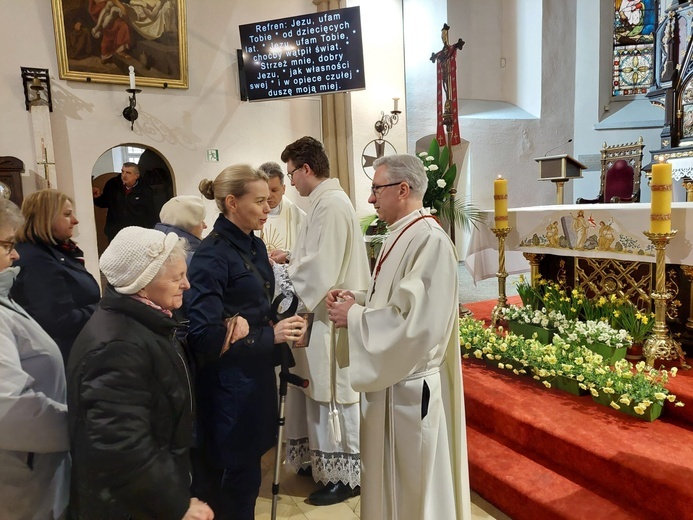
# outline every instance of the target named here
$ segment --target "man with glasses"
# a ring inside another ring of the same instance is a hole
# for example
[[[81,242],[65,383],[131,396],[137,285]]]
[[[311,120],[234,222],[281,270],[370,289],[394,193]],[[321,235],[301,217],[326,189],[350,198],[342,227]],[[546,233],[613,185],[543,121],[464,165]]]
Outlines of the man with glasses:
[[[286,147],[280,158],[287,164],[287,175],[302,197],[309,197],[310,207],[301,229],[288,266],[288,274],[296,293],[307,309],[315,315],[308,348],[292,350],[297,364],[293,371],[310,382],[307,390],[290,387],[287,396],[287,462],[303,474],[311,468],[314,481],[326,484],[323,488],[311,494],[308,500],[315,505],[328,505],[340,502],[360,493],[359,396],[351,387],[349,369],[345,367],[346,361],[336,359],[336,346],[346,341],[346,331],[335,332],[328,318],[325,297],[330,289],[352,287],[364,289],[368,286],[369,271],[364,241],[353,206],[336,178],[330,178],[329,160],[321,143],[311,137],[303,137]],[[285,251],[273,251],[270,257],[281,264],[286,261]]]
[[[458,326],[458,296],[457,259],[453,244],[438,222],[421,203],[429,181],[418,157],[402,154],[382,157],[374,162],[375,173],[369,202],[375,207],[378,217],[389,225],[390,234],[383,245],[367,292],[335,289],[327,297],[330,320],[342,331],[347,331],[352,387],[361,393],[362,482],[361,517],[371,519],[471,519],[470,498]]]

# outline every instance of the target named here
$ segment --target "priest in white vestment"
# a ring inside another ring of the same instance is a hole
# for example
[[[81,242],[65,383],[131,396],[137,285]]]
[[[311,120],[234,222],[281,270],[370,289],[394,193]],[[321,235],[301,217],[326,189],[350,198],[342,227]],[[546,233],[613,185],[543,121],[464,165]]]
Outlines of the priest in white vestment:
[[[390,234],[383,245],[367,292],[332,290],[327,299],[330,317],[337,327],[347,327],[349,362],[352,386],[361,393],[362,518],[397,520],[467,520],[471,518],[470,497],[458,325],[458,282],[456,253],[450,239],[430,212],[422,207],[422,198],[427,187],[427,177],[420,159],[410,155],[390,155],[374,161],[375,173],[369,203],[373,204],[380,219],[388,223]]]
[[[289,200],[285,195],[286,187],[284,183],[284,172],[278,163],[269,161],[262,164],[257,168],[267,174],[269,179],[270,194],[267,201],[270,207],[270,212],[261,232],[260,237],[266,245],[268,253],[277,249],[291,251],[296,241],[300,227],[306,216],[305,212]]]
[[[287,268],[295,292],[308,311],[315,313],[308,348],[293,348],[296,366],[292,371],[310,382],[305,390],[289,386],[286,403],[287,463],[300,473],[311,471],[313,479],[324,484],[323,488],[311,494],[308,499],[313,505],[328,505],[340,502],[360,492],[359,414],[359,395],[351,387],[349,368],[339,365],[335,355],[337,345],[346,341],[346,331],[336,332],[328,317],[325,298],[330,289],[353,287],[366,290],[370,276],[364,241],[353,206],[336,178],[330,178],[329,160],[321,143],[311,137],[304,137],[286,147],[280,158],[287,164],[288,176],[300,195],[309,198],[310,204],[305,223],[301,228]],[[275,249],[269,256],[280,264],[286,261],[286,253]]]

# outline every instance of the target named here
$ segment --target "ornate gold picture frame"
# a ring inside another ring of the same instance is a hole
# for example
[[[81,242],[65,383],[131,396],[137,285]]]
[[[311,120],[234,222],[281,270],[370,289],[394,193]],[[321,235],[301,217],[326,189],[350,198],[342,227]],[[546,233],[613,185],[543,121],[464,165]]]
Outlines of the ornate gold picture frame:
[[[129,66],[134,66],[138,87],[188,88],[187,37],[185,0],[52,0],[52,7],[60,79],[89,82],[129,84]]]

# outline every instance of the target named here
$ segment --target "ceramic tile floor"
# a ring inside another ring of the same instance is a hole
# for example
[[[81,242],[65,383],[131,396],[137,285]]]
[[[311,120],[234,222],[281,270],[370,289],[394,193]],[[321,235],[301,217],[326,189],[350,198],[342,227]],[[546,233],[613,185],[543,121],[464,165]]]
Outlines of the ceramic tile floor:
[[[307,501],[308,495],[320,487],[309,477],[301,477],[282,468],[280,479],[280,491],[277,510],[277,520],[358,520],[360,516],[360,497],[354,497],[342,503],[331,506],[312,506]],[[274,463],[275,451],[271,450],[263,459],[263,479],[258,500],[256,506],[255,516],[256,520],[267,520],[271,519],[272,498],[271,488],[274,474]],[[511,519],[476,494],[472,492],[472,519],[477,520],[509,520]]]

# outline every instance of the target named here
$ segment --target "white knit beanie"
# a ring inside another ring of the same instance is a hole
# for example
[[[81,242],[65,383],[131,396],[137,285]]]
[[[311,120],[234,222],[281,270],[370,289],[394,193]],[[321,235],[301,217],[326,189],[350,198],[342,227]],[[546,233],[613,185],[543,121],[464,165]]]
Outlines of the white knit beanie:
[[[99,266],[102,273],[118,293],[130,295],[136,293],[149,284],[160,270],[179,239],[175,232],[166,234],[157,230],[132,226],[121,229],[117,234],[103,253],[100,259]]]
[[[203,221],[206,215],[206,209],[204,204],[199,197],[191,195],[183,195],[172,198],[162,206],[159,216],[162,223],[177,227],[189,232]]]

